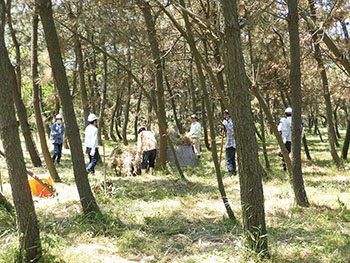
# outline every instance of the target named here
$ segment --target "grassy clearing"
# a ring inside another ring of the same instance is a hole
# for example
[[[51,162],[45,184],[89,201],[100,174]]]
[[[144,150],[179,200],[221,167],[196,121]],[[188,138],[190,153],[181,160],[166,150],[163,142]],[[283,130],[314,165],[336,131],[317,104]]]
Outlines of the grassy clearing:
[[[93,223],[83,218],[69,158],[69,151],[65,150],[62,162],[58,169],[64,183],[55,184],[58,196],[42,199],[34,198],[41,229],[41,234],[46,262],[184,262],[188,263],[201,262],[257,262],[258,258],[245,249],[242,229],[240,225],[234,225],[227,219],[222,201],[218,192],[216,178],[210,155],[203,147],[203,157],[196,167],[185,168],[185,174],[191,183],[179,181],[175,170],[169,167],[156,171],[153,176],[120,178],[108,170],[108,179],[110,186],[107,194],[97,188],[103,177],[103,167],[99,165],[97,174],[90,176],[90,181],[103,215]],[[308,162],[303,156],[303,167],[306,190],[311,206],[307,208],[296,207],[287,174],[281,171],[280,161],[276,154],[277,146],[271,137],[268,149],[272,168],[264,183],[265,209],[271,258],[262,260],[262,262],[350,262],[350,175],[348,171],[337,171],[331,160],[327,143],[320,143],[318,136],[308,136],[309,145],[313,160]],[[0,210],[0,262],[13,262],[17,247],[15,218],[2,210]],[[224,184],[234,212],[240,219],[240,204],[239,183],[237,177],[224,177]],[[5,178],[5,195],[10,199],[10,190],[4,162],[1,158],[0,168]],[[37,169],[31,168],[36,174],[46,173],[44,168]],[[106,149],[108,156],[115,145],[109,144]]]

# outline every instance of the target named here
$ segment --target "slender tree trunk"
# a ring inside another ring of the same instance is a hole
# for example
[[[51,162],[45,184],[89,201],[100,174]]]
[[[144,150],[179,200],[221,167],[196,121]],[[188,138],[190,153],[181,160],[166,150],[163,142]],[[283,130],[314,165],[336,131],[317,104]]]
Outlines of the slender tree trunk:
[[[165,74],[165,81],[170,98],[170,100],[173,112],[175,122],[180,134],[184,134],[184,130],[182,124],[179,119],[177,113],[176,109],[176,105],[174,95],[170,86],[170,84],[167,76]]]
[[[129,120],[129,112],[131,96],[131,79],[129,76],[128,81],[128,88],[126,102],[124,110],[124,118],[122,132],[123,143],[124,145],[128,145],[127,132],[127,128]]]
[[[79,37],[76,37],[75,46],[75,51],[77,58],[78,65],[79,79],[81,97],[84,114],[85,127],[88,123],[87,120],[89,113],[88,97],[87,94],[85,79],[85,71],[83,59],[83,55],[81,47],[81,44],[78,38]]]
[[[229,217],[233,222],[237,221],[229,203],[229,200],[227,196],[223,182],[220,168],[217,153],[216,140],[216,136],[212,110],[210,101],[209,100],[209,95],[206,86],[205,79],[201,64],[197,54],[198,51],[196,47],[192,32],[192,28],[187,15],[184,11],[182,14],[184,18],[186,28],[188,36],[188,43],[194,55],[194,59],[198,73],[199,77],[200,85],[202,91],[207,111],[207,114],[209,121],[210,132],[212,144],[211,151],[217,178],[218,185],[222,200],[226,209],[226,211]],[[185,4],[183,0],[180,0],[181,5],[185,8]]]
[[[209,150],[211,150],[211,143],[209,143],[209,141],[210,133],[208,137],[207,117],[207,115],[205,109],[205,103],[204,96],[200,96],[203,98],[201,98],[202,102],[201,101],[202,113],[202,123],[204,134],[204,139],[206,147]]]
[[[38,58],[38,23],[39,21],[37,11],[35,10],[33,15],[32,28],[32,43],[31,57],[32,77],[33,99],[33,103],[36,123],[43,155],[51,177],[56,182],[61,182],[60,178],[55,167],[52,159],[47,145],[44,127],[42,119],[39,98],[39,89]]]
[[[160,57],[161,55],[155,27],[155,22],[151,12],[151,7],[148,2],[142,0],[138,0],[137,2],[142,11],[147,29],[147,34],[152,54],[152,58],[154,62],[156,81],[156,89],[157,103],[159,116],[156,116],[159,118],[158,123],[160,137],[159,150],[159,158],[157,161],[157,167],[163,166],[165,164],[167,156],[166,157],[167,147],[167,136],[162,136],[167,134],[167,129],[165,113],[164,89],[163,84],[163,74],[162,65]]]
[[[347,158],[349,148],[350,138],[350,115],[348,113],[346,108],[345,107],[346,117],[346,133],[342,150],[342,157],[345,161]]]
[[[249,87],[247,81],[240,37],[240,29],[238,19],[237,4],[237,0],[221,0],[225,24],[224,34],[226,55],[224,59],[225,63],[225,70],[228,82],[230,100],[234,107],[228,110],[232,113],[235,129],[235,134],[236,138],[241,198],[243,224],[246,236],[248,246],[258,252],[267,253],[268,245],[266,234],[266,230],[264,206],[264,198],[262,182],[261,168],[258,157],[258,147],[255,135],[255,130],[254,121],[251,109]]]
[[[333,112],[334,118],[334,126],[335,124],[334,128],[335,126],[336,137],[340,139],[341,137],[338,126],[338,116],[337,112],[339,107],[339,105],[337,102],[335,108]],[[337,148],[339,145],[338,143]]]
[[[295,197],[297,204],[304,207],[308,207],[309,204],[304,185],[304,182],[302,174],[301,157],[301,130],[302,126],[301,119],[301,83],[300,60],[300,45],[299,41],[298,14],[298,0],[288,0],[288,25],[290,41],[290,58],[291,62],[290,69],[290,83],[292,91],[292,106],[293,110],[292,127],[292,178]]]
[[[311,32],[314,45],[314,56],[318,64],[318,72],[320,72],[322,81],[323,91],[323,95],[325,102],[326,106],[326,110],[328,129],[328,140],[331,154],[333,159],[335,163],[338,168],[343,168],[343,164],[341,159],[339,157],[335,147],[336,141],[336,137],[332,115],[332,108],[327,75],[323,61],[321,53],[320,44],[319,46],[320,39],[318,31],[314,32]],[[315,0],[308,0],[312,18],[315,23],[316,21],[316,17]]]
[[[302,138],[303,143],[305,152],[306,155],[308,160],[312,160],[312,158],[310,154],[307,142],[306,136],[304,133],[304,136]]]
[[[110,125],[110,129],[109,130],[111,139],[115,142],[117,142],[117,140],[114,134],[114,128],[115,122],[116,112],[118,108],[118,105],[116,101],[113,107]]]
[[[31,193],[27,179],[27,173],[20,141],[17,121],[15,115],[14,103],[10,84],[10,64],[4,38],[4,31],[6,7],[4,0],[0,0],[0,89],[0,135],[3,145],[9,174],[16,214],[16,218],[19,237],[20,254],[17,262],[40,262],[42,255],[39,228]]]
[[[138,119],[140,110],[142,95],[142,91],[141,89],[138,99],[136,109],[136,113],[134,125],[134,129],[135,141],[137,141],[138,134],[137,130],[138,132],[138,123],[139,117]]]
[[[33,140],[29,124],[27,119],[27,115],[25,106],[18,92],[16,77],[15,72],[12,66],[13,65],[9,65],[10,72],[10,83],[12,90],[16,108],[17,110],[17,114],[25,141],[26,147],[28,151],[32,161],[34,167],[38,167],[42,166],[40,158]]]
[[[98,136],[98,141],[99,145],[102,145],[102,129],[104,126],[104,113],[106,101],[107,85],[108,68],[107,67],[107,56],[105,55],[103,55],[103,59],[104,75],[103,88],[101,94],[100,108],[99,117]]]
[[[52,4],[50,0],[36,0],[36,2],[39,6],[40,15],[44,29],[45,37],[48,49],[54,77],[57,83],[57,86],[62,103],[63,113],[66,124],[66,134],[69,141],[74,172],[75,179],[81,202],[85,215],[92,216],[96,213],[100,213],[100,212],[95,199],[92,193],[88,179],[85,165],[78,125],[77,125],[74,108],[70,94],[68,82],[60,51],[59,42],[52,14]]]

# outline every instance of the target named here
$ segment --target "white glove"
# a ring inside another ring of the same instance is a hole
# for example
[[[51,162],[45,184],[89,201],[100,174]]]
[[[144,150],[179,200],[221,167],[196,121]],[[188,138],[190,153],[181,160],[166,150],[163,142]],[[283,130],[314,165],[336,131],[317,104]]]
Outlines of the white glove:
[[[136,153],[135,160],[136,161],[138,162],[140,159],[139,155],[137,154]]]
[[[90,152],[90,156],[94,156],[95,154],[95,149],[92,149]]]

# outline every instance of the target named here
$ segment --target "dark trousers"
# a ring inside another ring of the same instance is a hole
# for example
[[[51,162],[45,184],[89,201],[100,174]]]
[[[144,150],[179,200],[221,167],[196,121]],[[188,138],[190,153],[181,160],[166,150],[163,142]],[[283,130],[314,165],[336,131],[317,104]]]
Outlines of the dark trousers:
[[[59,163],[61,158],[62,152],[62,145],[64,144],[60,143],[53,143],[54,147],[54,153],[52,159],[54,162],[56,159],[57,156],[57,163]]]
[[[227,168],[229,172],[236,172],[236,166],[235,155],[236,149],[233,147],[228,147],[230,148],[226,148],[226,158],[225,163],[226,161]]]
[[[285,146],[289,154],[291,151],[291,142],[289,141],[288,140],[285,144]],[[286,163],[283,157],[283,154],[282,156],[282,160],[283,170],[287,171],[285,170],[287,170],[286,165]]]
[[[157,155],[157,151],[155,148],[154,150],[148,151],[144,151],[142,155],[142,158],[141,169],[147,169],[148,167],[150,168],[154,168],[155,160]]]
[[[93,171],[95,171],[95,167],[98,161],[98,155],[99,157],[98,148],[95,149],[95,153],[92,157],[90,154],[90,153],[92,149],[88,147],[87,148],[87,152],[89,157],[89,161],[90,161],[88,166],[87,169],[89,171],[95,172]]]

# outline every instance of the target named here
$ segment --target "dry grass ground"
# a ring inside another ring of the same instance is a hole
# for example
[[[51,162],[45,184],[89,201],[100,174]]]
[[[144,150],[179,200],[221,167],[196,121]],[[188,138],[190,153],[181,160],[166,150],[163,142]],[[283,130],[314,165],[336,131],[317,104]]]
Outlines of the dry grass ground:
[[[99,166],[96,174],[88,176],[103,214],[92,223],[82,216],[80,203],[72,172],[69,151],[65,150],[61,166],[57,167],[63,182],[54,185],[57,190],[57,196],[46,198],[34,198],[36,210],[40,222],[42,243],[45,251],[45,262],[64,262],[68,263],[85,262],[93,263],[104,262],[257,262],[259,259],[244,248],[244,239],[241,226],[232,224],[228,219],[217,188],[216,178],[210,155],[204,148],[203,157],[197,166],[185,169],[185,174],[190,183],[179,181],[175,170],[168,167],[157,171],[153,176],[137,177],[117,177],[109,170],[107,175],[110,186],[106,195],[101,188],[97,191],[97,186],[101,184],[103,177],[103,166]],[[276,154],[277,147],[272,137],[268,149],[272,168],[268,172],[269,178],[264,180],[265,209],[270,253],[270,259],[260,259],[261,262],[350,262],[350,171],[337,171],[332,163],[327,143],[321,143],[318,137],[308,135],[313,161],[307,161],[303,156],[303,167],[306,190],[311,206],[307,208],[297,207],[293,200],[293,193],[286,173],[281,171],[280,162]],[[0,262],[13,262],[18,240],[16,234],[15,218],[1,209],[0,214]],[[239,219],[241,213],[238,177],[224,177],[225,186],[235,214]],[[0,166],[5,182],[5,196],[10,199],[10,189],[4,160],[0,158]],[[37,174],[46,173],[44,168],[29,168]],[[108,145],[108,156],[114,145]]]

